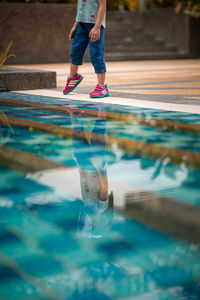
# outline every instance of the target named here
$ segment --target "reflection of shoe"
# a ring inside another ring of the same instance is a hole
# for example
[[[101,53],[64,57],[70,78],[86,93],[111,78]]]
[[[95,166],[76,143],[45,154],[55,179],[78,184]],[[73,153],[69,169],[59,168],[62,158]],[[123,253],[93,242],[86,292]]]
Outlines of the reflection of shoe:
[[[77,73],[74,77],[70,78],[71,77],[68,77],[65,89],[63,90],[63,94],[66,94],[64,95],[68,94],[74,90],[77,86],[83,79],[83,76]]]
[[[70,107],[68,103],[67,105],[67,109],[73,114],[79,116],[83,114],[84,112],[85,111],[78,108],[74,107]]]
[[[103,86],[102,86],[98,84],[97,85],[94,91],[90,93],[90,97],[93,98],[101,98],[109,96],[109,94],[107,84]]]

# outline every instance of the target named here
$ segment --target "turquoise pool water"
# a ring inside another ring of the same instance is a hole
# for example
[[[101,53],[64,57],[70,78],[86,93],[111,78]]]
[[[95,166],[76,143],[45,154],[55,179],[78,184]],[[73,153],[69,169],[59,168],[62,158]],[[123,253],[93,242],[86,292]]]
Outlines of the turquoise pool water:
[[[72,113],[64,113],[22,106],[8,106],[2,99],[18,100],[66,107],[66,100],[53,98],[1,92],[0,97],[0,110],[7,119],[7,123],[1,124],[0,139],[0,299],[33,299],[114,300],[196,300],[200,299],[200,229],[200,216],[199,212],[200,200],[200,173],[198,160],[200,152],[200,135],[189,131],[177,131],[155,126],[151,127],[135,122],[128,123],[105,119],[108,112],[162,120],[168,120],[189,124],[200,125],[199,115],[138,108],[107,104],[95,104],[84,101],[67,101]],[[71,132],[72,136],[64,137],[60,134],[47,133],[42,125],[39,130],[34,128],[38,123],[60,126]],[[35,121],[32,127],[25,122],[23,126],[9,125],[12,118]],[[97,116],[89,117],[80,113],[85,109],[95,111]],[[132,151],[132,147],[139,147],[139,142],[144,142],[143,147],[149,151]],[[192,163],[184,158],[185,154],[194,157]],[[174,157],[174,150],[178,155],[183,156],[183,160]],[[168,156],[163,156],[166,148],[170,148]],[[121,140],[126,140],[126,144],[122,147]],[[154,149],[157,155],[153,155]]]

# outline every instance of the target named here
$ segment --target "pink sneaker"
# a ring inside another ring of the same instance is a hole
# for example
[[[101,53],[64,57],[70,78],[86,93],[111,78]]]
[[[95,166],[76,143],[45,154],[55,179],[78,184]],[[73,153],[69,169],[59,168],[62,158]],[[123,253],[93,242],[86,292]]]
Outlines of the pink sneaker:
[[[109,94],[107,84],[106,84],[103,86],[99,85],[98,83],[94,91],[90,93],[90,97],[93,98],[101,98],[109,96]]]
[[[65,89],[63,90],[63,94],[66,94],[64,95],[68,94],[74,90],[83,79],[83,76],[77,73],[74,77],[70,78],[69,76],[67,79],[67,81]]]

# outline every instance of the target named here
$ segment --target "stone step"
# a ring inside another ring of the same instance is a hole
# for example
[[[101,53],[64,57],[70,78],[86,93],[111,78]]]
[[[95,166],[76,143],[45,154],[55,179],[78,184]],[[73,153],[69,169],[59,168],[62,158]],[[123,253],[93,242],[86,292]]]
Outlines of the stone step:
[[[128,45],[132,43],[132,44],[145,45],[151,45],[166,46],[167,44],[164,40],[158,39],[157,39],[153,36],[143,35],[137,36],[123,35],[123,37],[119,38],[118,36],[114,36],[111,38],[106,38],[105,44],[114,45],[120,44],[121,45]],[[169,45],[174,47],[176,45]]]
[[[143,28],[139,27],[134,27],[131,23],[130,25],[128,24],[121,24],[116,26],[116,23],[114,23],[113,26],[109,26],[108,29],[107,27],[105,33],[110,35],[111,34],[114,32],[120,33],[124,32],[123,33],[128,32],[132,34],[136,34],[141,32],[142,30],[143,32]],[[125,29],[125,32],[124,31]]]
[[[127,53],[128,52],[136,52],[143,51],[141,52],[154,51],[161,51],[159,52],[168,51],[172,51],[176,52],[178,50],[174,47],[167,47],[156,45],[138,45],[140,44],[120,45],[121,44],[116,45],[112,44],[113,45],[107,45],[105,48],[107,53],[108,52],[116,52],[122,51]]]
[[[112,39],[106,38],[106,42],[109,43],[116,43],[120,44],[125,43],[142,43],[156,43],[160,45],[165,45],[166,43],[165,41],[161,40],[155,39],[155,37],[143,36],[136,37],[127,35],[120,38],[116,37],[112,37]]]
[[[139,26],[143,25],[144,20],[142,15],[138,14],[134,14],[133,16],[133,12],[128,12],[127,10],[125,14],[121,13],[120,13],[116,11],[116,13],[112,12],[111,11],[111,15],[112,17],[110,19],[109,12],[107,14],[107,27],[108,27],[114,24],[129,24],[133,26]]]
[[[106,41],[106,56],[107,60],[115,61],[122,60],[152,59],[165,59],[187,58],[189,57],[185,52],[181,53],[179,45],[177,41],[169,38],[165,33],[165,30],[161,30],[157,24],[157,19],[152,19],[152,15],[146,12],[144,14],[140,14],[131,12],[112,13],[112,18],[109,17],[109,11],[107,16]],[[161,20],[167,16],[159,15],[158,19]],[[172,9],[167,13],[172,15]],[[173,28],[171,33],[173,34]]]
[[[6,90],[10,91],[15,90],[26,90],[41,89],[56,88],[56,72],[50,71],[34,70],[36,69],[30,70],[32,69],[20,69],[8,67],[3,67],[0,73],[0,90]]]
[[[107,52],[105,56],[106,61],[116,61],[123,60],[121,61],[136,60],[142,60],[161,59],[179,59],[188,58],[187,54],[176,52],[178,51],[170,51],[167,50],[163,51],[155,51],[141,52],[143,51],[137,52]]]
[[[116,38],[119,39],[123,39],[125,37],[129,37],[141,39],[145,37],[148,38],[155,38],[155,36],[151,34],[146,33],[141,30],[137,32],[135,32],[132,30],[130,30],[130,31],[125,28],[122,30],[118,30],[116,29],[109,33],[110,32],[108,32],[104,35],[110,39]]]
[[[107,45],[105,46],[106,52],[124,52],[128,53],[137,52],[143,52],[152,51],[152,52],[156,51],[161,52],[165,51],[176,52],[178,48],[165,46],[160,46],[155,44],[147,45],[134,44],[126,45],[119,45],[121,44],[116,45],[112,44],[113,45]]]
[[[177,48],[175,47],[168,46],[164,45],[150,44],[143,44],[135,43],[137,44],[132,43],[130,44],[126,44],[122,45],[118,44],[106,44],[105,47],[106,51],[109,52],[117,52],[121,51],[125,52],[134,51],[155,51],[177,51]]]

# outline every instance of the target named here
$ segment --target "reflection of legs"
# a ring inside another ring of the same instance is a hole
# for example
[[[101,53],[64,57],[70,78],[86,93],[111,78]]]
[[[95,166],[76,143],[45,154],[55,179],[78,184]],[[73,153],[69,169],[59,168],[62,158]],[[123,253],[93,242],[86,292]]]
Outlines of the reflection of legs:
[[[74,157],[78,166],[79,166],[81,170],[87,170],[90,172],[92,171],[98,177],[99,183],[99,194],[98,199],[105,202],[108,198],[108,191],[107,168],[106,157],[105,144],[105,140],[106,120],[97,119],[94,126],[91,137],[91,143],[89,143],[84,132],[84,128],[81,123],[80,118],[73,114],[73,112],[70,112],[72,125],[72,140],[74,151]],[[77,142],[77,129],[79,133],[79,138],[81,138],[81,141],[86,145],[88,149],[87,153],[81,153],[80,148],[80,143]],[[100,134],[101,142],[100,140],[101,147],[101,151],[95,151],[95,147],[98,143],[95,136],[96,134]]]
[[[101,109],[98,113],[98,116],[102,118],[96,120],[92,131],[91,142],[92,145],[95,145],[99,143],[102,147],[101,155],[104,156],[105,156],[105,141],[106,123],[106,115],[105,111],[101,111]],[[97,142],[97,138],[96,134],[98,134],[98,140]]]
[[[99,142],[101,146],[101,151],[95,152],[93,149],[94,153],[94,164],[97,169],[98,172],[100,185],[99,198],[102,201],[106,201],[108,197],[108,190],[107,169],[106,154],[105,141],[106,123],[106,119],[97,119],[94,126],[92,133],[91,141],[91,145],[93,145],[97,144],[97,141],[95,135],[99,133]],[[105,112],[101,110],[101,117],[105,116]]]
[[[83,142],[86,147],[90,147],[90,145],[88,142],[87,138],[86,138],[83,125],[81,123],[79,116],[78,116],[72,112],[70,112],[71,117],[72,129],[72,140],[74,157],[78,166],[82,169],[85,169],[86,166],[90,168],[91,170],[91,166],[90,157],[91,155],[89,150],[88,154],[89,152],[89,155],[83,155],[80,150],[80,141]],[[78,133],[78,139],[77,136],[77,131]]]
[[[82,140],[85,144],[89,145],[87,138],[86,138],[83,125],[82,125],[78,115],[75,113],[74,115],[73,111],[70,111],[71,120],[72,126],[72,141],[77,141],[76,134],[77,136],[77,129],[80,133],[81,131],[81,142]]]

